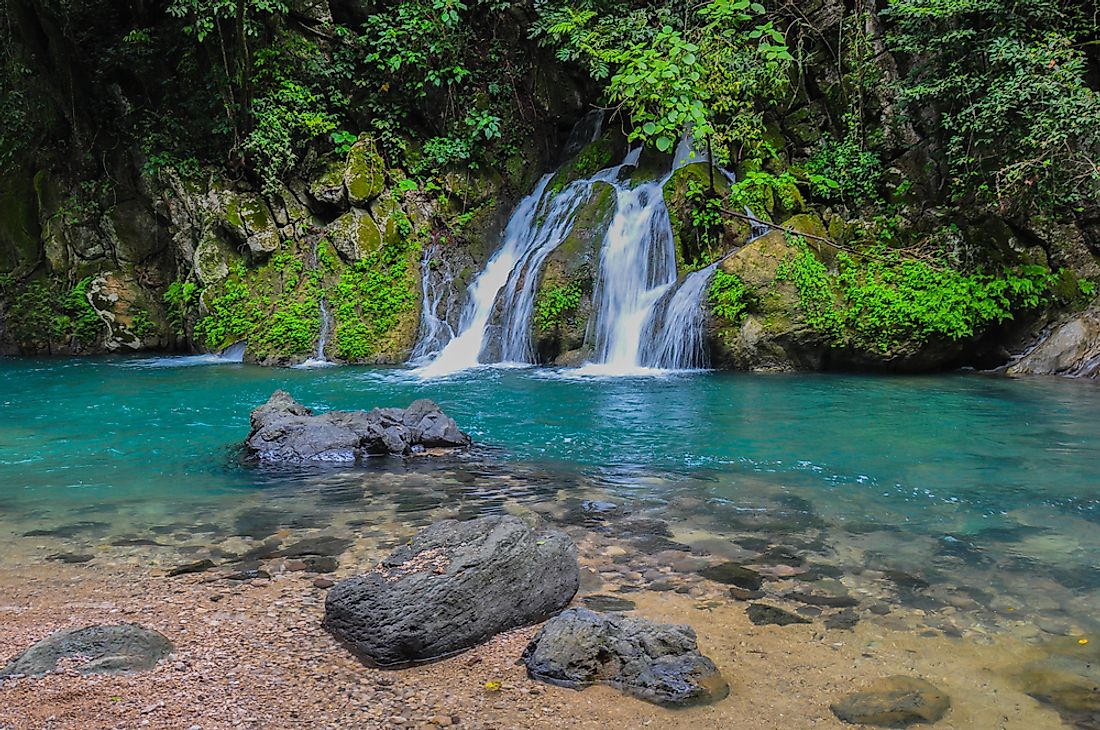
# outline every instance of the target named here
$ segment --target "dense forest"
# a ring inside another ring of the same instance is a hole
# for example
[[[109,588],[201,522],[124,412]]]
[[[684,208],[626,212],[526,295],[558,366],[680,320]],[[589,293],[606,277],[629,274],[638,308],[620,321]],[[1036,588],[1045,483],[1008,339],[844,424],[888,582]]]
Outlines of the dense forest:
[[[346,362],[404,361],[414,347],[428,283],[445,282],[457,299],[493,250],[512,206],[556,168],[555,189],[619,160],[631,146],[645,145],[638,170],[665,164],[687,131],[709,163],[679,170],[665,185],[681,274],[721,261],[706,292],[708,338],[715,365],[759,369],[854,367],[929,369],[961,364],[997,366],[1041,330],[1089,312],[1100,272],[1100,11],[1096,3],[1056,0],[813,0],[809,2],[577,0],[403,0],[397,3],[350,0],[7,0],[0,70],[0,350],[30,354],[139,349],[216,349],[247,339],[250,359],[267,363],[299,361],[314,351],[322,327],[317,302],[326,301],[334,319],[329,355]],[[540,362],[562,361],[582,349],[595,279],[590,250],[574,262],[569,244],[583,251],[603,215],[596,195],[540,287],[534,326]],[[576,124],[597,109],[607,117],[596,138],[577,141]],[[755,216],[773,231],[748,241]]]

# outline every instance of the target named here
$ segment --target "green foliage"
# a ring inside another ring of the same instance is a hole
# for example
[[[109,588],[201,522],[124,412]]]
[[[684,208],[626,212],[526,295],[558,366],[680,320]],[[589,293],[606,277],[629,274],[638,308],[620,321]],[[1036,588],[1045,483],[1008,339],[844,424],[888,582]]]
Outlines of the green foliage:
[[[351,361],[366,360],[383,351],[389,337],[401,322],[402,316],[414,309],[417,299],[415,268],[419,255],[420,245],[409,237],[396,240],[386,240],[378,250],[346,267],[330,296],[335,323],[334,340],[337,357]]]
[[[973,336],[990,325],[1012,319],[1015,311],[1039,307],[1047,300],[1059,276],[1044,266],[1028,265],[1005,268],[995,275],[979,270],[969,273],[892,253],[871,256],[858,260],[845,252],[837,255],[837,272],[833,275],[800,238],[797,253],[779,267],[777,278],[793,282],[799,292],[801,306],[808,325],[829,336],[836,345],[852,344],[888,353],[902,346],[921,346],[933,338],[957,340]]]
[[[159,331],[157,324],[152,320],[147,312],[143,310],[138,310],[132,313],[131,322],[129,329],[136,337],[142,339],[150,338],[157,335]]]
[[[107,331],[87,297],[93,277],[86,277],[70,289],[59,280],[33,281],[20,286],[9,274],[0,279],[0,300],[5,301],[5,323],[12,338],[21,348],[31,351],[44,351],[50,349],[51,343],[60,343],[75,349],[91,346]]]
[[[540,332],[547,332],[561,327],[576,311],[580,303],[583,291],[582,286],[579,282],[571,282],[564,285],[546,288],[541,291],[535,304],[535,322]]]
[[[811,193],[826,200],[841,200],[855,206],[882,203],[882,198],[879,192],[884,172],[879,155],[874,151],[861,148],[857,134],[850,133],[838,141],[826,135],[806,164]]]
[[[197,312],[202,292],[201,288],[194,282],[177,280],[169,284],[163,296],[163,300],[166,306],[166,314],[169,325],[178,336],[185,336],[187,323],[192,315]]]
[[[330,134],[330,138],[336,151],[341,154],[347,154],[358,139],[357,135],[345,130],[338,130]]]
[[[727,273],[718,267],[714,273],[709,292],[708,300],[711,305],[713,314],[718,317],[722,318],[734,325],[739,325],[747,312],[748,306],[748,294],[743,282],[738,275]]]
[[[797,180],[788,170],[777,175],[764,170],[748,170],[731,187],[730,197],[732,205],[739,209],[747,208],[759,216],[771,210],[778,204],[788,211],[795,209],[801,203],[798,194]]]
[[[670,152],[685,129],[691,129],[697,138],[714,137],[721,145],[754,143],[763,137],[759,111],[786,86],[786,66],[793,60],[782,34],[769,22],[759,22],[765,8],[749,0],[712,0],[680,15],[669,6],[615,12],[615,8],[581,8],[548,4],[537,6],[541,14],[532,31],[534,37],[558,49],[558,59],[583,61],[595,80],[607,79],[606,93],[609,103],[626,111],[632,124],[630,140],[643,140],[663,152]]]
[[[289,75],[287,71],[287,55],[294,48],[288,41],[278,48],[257,53],[255,83],[262,91],[252,105],[253,127],[243,143],[244,149],[252,158],[267,192],[274,193],[282,176],[294,168],[299,161],[300,152],[308,142],[335,130],[338,124],[333,108],[336,104],[320,91]],[[299,44],[299,52],[310,52],[310,46]]]
[[[901,101],[915,119],[931,108],[937,111],[933,128],[951,173],[951,193],[956,201],[975,200],[1013,211],[1074,209],[1095,200],[1100,187],[1100,168],[1094,158],[1100,139],[1100,96],[1091,80],[1083,40],[1098,29],[1094,14],[1081,12],[1078,5],[1050,0],[889,0],[888,16],[894,25],[891,41],[896,50],[918,58],[901,88]]]
[[[195,336],[207,350],[218,350],[239,341],[247,341],[249,352],[260,360],[305,354],[312,351],[320,330],[319,316],[322,287],[320,272],[306,272],[303,260],[295,251],[284,248],[275,254],[267,264],[257,269],[247,269],[240,261],[231,267],[229,277],[222,283],[219,291],[205,297],[207,314],[196,323]]]

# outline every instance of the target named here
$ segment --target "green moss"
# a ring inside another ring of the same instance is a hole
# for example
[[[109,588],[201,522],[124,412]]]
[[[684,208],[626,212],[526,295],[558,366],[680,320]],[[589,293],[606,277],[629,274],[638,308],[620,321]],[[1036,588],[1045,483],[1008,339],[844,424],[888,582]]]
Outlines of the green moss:
[[[801,308],[809,326],[829,337],[836,346],[848,345],[887,353],[923,345],[933,338],[959,340],[975,335],[990,325],[1012,319],[1016,311],[1038,307],[1048,300],[1059,276],[1044,266],[1030,265],[1003,268],[996,275],[978,271],[968,273],[923,261],[885,254],[858,260],[843,252],[837,256],[837,270],[832,273],[799,237],[797,253],[779,266],[776,279],[790,281],[798,288]]]
[[[389,241],[343,270],[330,296],[335,323],[334,342],[337,357],[350,361],[366,361],[393,352],[404,345],[402,327],[415,317],[418,297],[416,272],[420,246],[410,238],[397,241]]]
[[[728,321],[730,324],[737,325],[743,320],[748,308],[748,295],[744,283],[739,276],[717,269],[714,274],[709,293],[708,300],[712,307],[713,314]]]
[[[349,150],[345,178],[345,182],[352,204],[363,206],[380,195],[384,187],[384,162],[379,154],[373,141],[367,137],[363,137]]]
[[[322,290],[321,272],[307,271],[303,258],[309,253],[287,247],[279,251],[263,266],[250,270],[239,261],[230,268],[229,276],[218,286],[208,288],[204,297],[207,314],[196,323],[195,336],[207,349],[217,350],[242,340],[247,341],[250,355],[263,363],[311,353],[321,328],[318,315]]]
[[[581,300],[583,291],[581,283],[574,281],[566,285],[550,287],[540,290],[535,305],[535,324],[541,332],[548,332],[559,328],[575,315]]]

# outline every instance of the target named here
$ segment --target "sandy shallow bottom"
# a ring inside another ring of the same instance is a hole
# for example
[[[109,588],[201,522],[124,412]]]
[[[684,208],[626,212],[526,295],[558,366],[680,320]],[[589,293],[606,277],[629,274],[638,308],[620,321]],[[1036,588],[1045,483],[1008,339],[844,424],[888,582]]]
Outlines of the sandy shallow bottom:
[[[315,576],[275,569],[272,579],[233,584],[204,574],[167,579],[160,570],[127,563],[110,566],[49,565],[0,568],[0,657],[8,658],[55,631],[100,623],[138,622],[165,633],[175,644],[176,652],[149,673],[122,677],[82,676],[72,671],[0,682],[0,728],[182,728],[186,729],[233,728],[736,728],[749,729],[852,728],[833,717],[828,704],[878,678],[896,673],[918,675],[941,687],[952,697],[952,708],[935,728],[1030,730],[1065,727],[1058,714],[1020,691],[1013,681],[1013,670],[1037,654],[1039,648],[1009,632],[982,640],[922,635],[865,620],[850,630],[825,630],[820,624],[757,627],[748,620],[743,604],[734,600],[645,591],[630,594],[637,615],[663,622],[688,623],[696,629],[702,651],[712,657],[732,686],[731,696],[712,706],[670,712],[601,686],[576,692],[531,681],[516,661],[537,627],[514,631],[461,655],[434,664],[398,671],[375,670],[361,665],[320,628],[325,591],[312,585]],[[500,682],[500,690],[486,690],[486,683]],[[335,577],[356,571],[349,565]]]

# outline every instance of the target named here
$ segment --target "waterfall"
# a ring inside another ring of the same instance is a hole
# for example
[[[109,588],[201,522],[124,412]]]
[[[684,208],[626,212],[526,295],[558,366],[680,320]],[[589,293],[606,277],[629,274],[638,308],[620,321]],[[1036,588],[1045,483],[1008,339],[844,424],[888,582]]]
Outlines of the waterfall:
[[[716,263],[688,275],[679,285],[672,288],[660,300],[653,309],[648,327],[652,335],[643,345],[641,360],[649,366],[660,369],[701,369],[709,366],[704,339],[706,288],[718,264]]]
[[[456,294],[454,286],[454,272],[447,268],[444,259],[438,256],[441,247],[437,244],[425,246],[421,263],[421,310],[418,340],[412,354],[412,360],[416,362],[421,361],[440,351],[447,343],[455,337],[455,331],[450,323],[455,305]]]
[[[423,289],[426,313],[422,313],[421,336],[415,354],[422,360],[436,352],[435,358],[415,371],[423,377],[441,376],[487,363],[533,363],[532,320],[541,269],[548,256],[568,237],[577,212],[587,202],[597,181],[613,186],[616,207],[602,243],[593,295],[594,313],[586,338],[595,355],[579,372],[588,374],[615,375],[706,367],[703,331],[705,290],[715,265],[693,273],[678,282],[675,243],[663,188],[678,167],[708,159],[693,150],[690,135],[686,135],[677,148],[670,170],[659,179],[640,182],[624,179],[624,171],[637,168],[642,148],[632,149],[620,164],[601,170],[588,178],[575,180],[559,191],[547,191],[553,175],[544,175],[532,193],[519,202],[507,224],[500,247],[470,286],[456,331],[438,319],[439,294]],[[598,117],[575,129],[575,136],[599,135]]]
[[[536,215],[539,203],[553,175],[547,174],[542,177],[534,191],[519,203],[506,226],[501,247],[491,258],[482,272],[469,286],[466,306],[459,322],[458,333],[442,349],[431,362],[416,371],[424,377],[444,375],[477,366],[486,340],[486,331],[498,296],[515,268],[536,242],[533,232],[537,229]]]
[[[672,229],[662,192],[666,178],[634,187],[616,185],[617,204],[615,213],[604,239],[594,296],[596,316],[595,323],[594,361],[584,368],[590,373],[624,374],[648,366],[639,360],[643,336],[653,307],[676,278],[676,260]]]
[[[325,352],[332,325],[331,315],[328,309],[326,300],[322,297],[319,303],[319,319],[320,323],[318,340],[314,355],[295,367],[302,368],[311,368],[330,367],[337,364],[327,359]]]
[[[639,147],[631,151],[619,165],[599,171],[589,178],[575,180],[559,192],[546,195],[553,174],[544,175],[533,192],[520,202],[506,225],[502,245],[468,289],[467,304],[460,319],[457,333],[438,353],[433,360],[415,371],[423,377],[435,377],[471,368],[486,362],[531,364],[534,358],[530,332],[540,270],[546,259],[568,236],[576,213],[587,201],[596,182],[615,184],[621,170],[636,165],[641,151]]]

